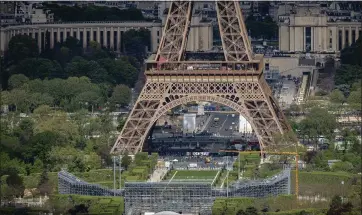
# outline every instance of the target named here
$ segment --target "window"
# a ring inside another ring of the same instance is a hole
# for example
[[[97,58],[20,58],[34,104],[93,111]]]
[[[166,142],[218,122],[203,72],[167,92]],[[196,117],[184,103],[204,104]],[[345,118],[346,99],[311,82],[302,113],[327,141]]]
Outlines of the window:
[[[347,30],[345,30],[344,34],[345,32],[345,41],[344,48],[348,46],[349,44],[349,31]]]
[[[331,37],[329,43],[329,48],[332,49],[332,47],[333,41]]]
[[[268,71],[269,71],[269,63],[265,63],[265,70]]]
[[[338,35],[338,49],[341,50],[342,48],[342,30],[339,30]]]
[[[158,38],[157,40],[157,44],[159,44],[160,40]]]
[[[64,40],[64,32],[61,31],[60,34],[60,42],[63,42]]]
[[[160,36],[160,32],[158,30],[157,32],[157,36]]]
[[[305,39],[306,37],[305,42],[306,40],[305,45],[305,50],[306,52],[310,52],[311,50],[311,27],[306,27],[305,32]]]
[[[90,31],[86,31],[86,42],[88,47],[90,42],[90,38],[91,32]]]
[[[354,43],[356,39],[356,31],[354,30],[352,30],[352,39],[351,43]]]
[[[116,52],[118,45],[118,36],[117,38],[118,34],[118,31],[114,31],[113,34],[114,34],[113,39],[114,37],[114,43],[113,50],[115,50]]]

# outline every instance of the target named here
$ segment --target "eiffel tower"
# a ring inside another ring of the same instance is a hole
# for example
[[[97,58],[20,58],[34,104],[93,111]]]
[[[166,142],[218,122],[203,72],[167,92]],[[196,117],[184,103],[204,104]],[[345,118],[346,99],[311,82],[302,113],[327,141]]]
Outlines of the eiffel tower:
[[[240,7],[239,1],[216,1],[217,16],[223,51],[222,61],[189,61],[185,59],[185,53],[193,6],[193,1],[172,1],[169,10],[158,50],[146,63],[146,82],[116,142],[111,150],[111,154],[122,154],[126,152],[132,154],[142,151],[143,145],[148,136],[150,130],[158,118],[174,107],[193,101],[209,101],[228,106],[238,112],[248,120],[258,138],[262,151],[278,151],[291,145],[284,143],[276,143],[273,138],[275,134],[283,134],[291,129],[273,97],[272,93],[263,76],[263,55],[253,54]]]

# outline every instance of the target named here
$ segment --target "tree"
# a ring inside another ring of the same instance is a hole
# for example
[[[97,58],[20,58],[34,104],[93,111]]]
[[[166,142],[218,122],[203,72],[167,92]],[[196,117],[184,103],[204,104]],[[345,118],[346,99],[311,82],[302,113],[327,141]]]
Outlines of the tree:
[[[106,70],[99,65],[96,61],[88,61],[81,57],[74,57],[71,62],[67,64],[65,71],[66,71],[67,76],[74,76],[78,77],[82,76],[86,76],[95,83],[99,83],[104,82],[109,80],[109,78]]]
[[[121,132],[121,131],[123,128],[126,122],[126,119],[122,117],[120,117],[118,121],[117,131]]]
[[[132,158],[127,154],[129,153],[127,153],[122,156],[122,161],[121,165],[122,164],[121,166],[127,170],[132,161]]]
[[[49,180],[48,173],[46,169],[43,169],[43,171],[40,177],[40,180],[38,184],[38,189],[41,195],[49,195],[52,191],[52,187]]]
[[[84,107],[84,106],[88,108],[90,105],[92,109],[91,109],[93,113],[94,106],[96,106],[101,104],[104,102],[102,96],[96,92],[90,91],[86,91],[88,92],[83,92],[79,94],[74,98],[74,102],[75,101],[80,104]]]
[[[10,105],[11,100],[9,91],[1,91],[1,95],[0,96],[1,96],[0,103],[1,107],[3,105]]]
[[[49,131],[46,131],[39,133],[34,136],[31,141],[31,144],[32,158],[39,158],[42,162],[47,163],[48,161],[48,154],[51,150],[53,146],[57,145],[57,142],[58,136],[56,133]]]
[[[124,84],[130,87],[134,87],[132,86],[134,85],[138,75],[138,70],[129,63],[129,62],[121,60],[116,60],[113,67],[110,70],[110,75],[112,79],[112,83],[117,84]]]
[[[44,94],[38,93],[32,93],[29,98],[32,109],[34,109],[40,106],[41,105],[46,105],[53,106],[54,104],[54,98],[47,93],[42,93]]]
[[[248,215],[258,215],[259,214],[256,208],[254,207],[248,207],[247,209],[246,207],[245,213]]]
[[[9,96],[9,104],[15,105],[16,111],[20,111],[21,112],[26,113],[29,111],[30,103],[28,95],[26,91],[24,90],[16,89],[14,89],[10,91]]]
[[[63,74],[62,68],[58,62],[49,60],[50,59],[38,58],[26,58],[19,63],[15,66],[10,69],[10,73],[13,74],[23,74],[31,79],[32,79],[41,78],[39,79],[50,78],[63,77],[62,72]]]
[[[362,79],[362,67],[357,65],[353,65],[343,64],[336,70],[335,79],[335,84],[337,85],[341,85],[346,84],[349,86],[350,86],[357,80],[358,80]]]
[[[341,51],[341,60],[342,64],[359,65],[361,68],[362,66],[362,60],[361,62],[362,56],[362,37],[360,36],[351,46],[347,47]]]
[[[341,104],[343,104],[345,102],[345,98],[343,94],[340,90],[336,89],[334,90],[333,90],[329,96],[330,101],[334,103]]]
[[[359,88],[355,91],[352,91],[349,96],[347,100],[347,102],[349,105],[351,107],[356,110],[361,110],[361,105],[362,101],[361,96],[362,98],[361,94],[361,90],[362,92],[361,88]]]
[[[125,85],[117,85],[114,89],[112,95],[109,100],[113,108],[116,104],[123,106],[124,106],[128,105],[131,101],[131,92],[130,88]]]
[[[27,35],[18,34],[11,38],[11,39],[8,46],[8,50],[10,59],[17,63],[27,58],[33,58],[37,56],[39,52],[37,42],[31,37]]]
[[[141,36],[135,35],[133,35],[138,33],[129,33],[136,30],[131,30],[126,32],[125,31],[124,38],[124,45],[127,54],[136,58],[141,62],[145,59],[146,55],[146,49],[147,45],[146,45],[144,40]]]
[[[245,24],[249,33],[252,38],[260,38],[269,39],[276,38],[278,33],[278,25],[273,21],[271,17],[267,16],[262,20],[258,20],[252,15],[250,15],[246,20]]]
[[[29,82],[29,78],[22,74],[15,74],[10,77],[8,81],[8,85],[10,88],[11,89],[19,88],[25,84]]]
[[[334,171],[338,171],[351,172],[353,168],[353,166],[350,162],[344,161],[346,162],[337,162],[333,164],[332,169]]]
[[[23,196],[25,188],[24,184],[23,183],[23,179],[15,172],[11,172],[7,178],[6,179],[6,183],[8,186],[7,191],[8,195],[8,199],[9,197],[11,198],[15,196],[15,197],[19,197]]]
[[[68,119],[66,113],[59,111],[54,111],[51,116],[38,118],[37,123],[35,127],[35,133],[41,133],[47,131],[53,132],[53,133],[57,134],[57,144],[60,145],[71,145],[75,146],[80,137],[78,129],[76,124]],[[35,114],[39,113],[38,109],[34,110]]]
[[[327,110],[317,107],[315,107],[310,110],[310,112],[306,117],[306,118],[301,121],[300,124],[301,133],[306,135],[313,139],[316,145],[319,137],[319,136],[323,135],[327,137],[330,141],[333,137],[334,131],[336,127],[337,124],[335,116],[330,114]]]
[[[247,213],[242,209],[241,209],[237,211],[236,215],[247,215]]]
[[[332,199],[329,210],[327,211],[327,215],[340,215],[347,214],[351,212],[353,208],[352,204],[350,202],[344,203],[342,203],[342,200],[340,196],[336,196]]]

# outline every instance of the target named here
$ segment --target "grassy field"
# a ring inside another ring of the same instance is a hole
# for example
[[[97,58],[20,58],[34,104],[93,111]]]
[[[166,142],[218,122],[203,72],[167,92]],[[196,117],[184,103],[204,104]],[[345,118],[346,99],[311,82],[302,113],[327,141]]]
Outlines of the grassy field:
[[[338,173],[340,172],[320,172],[316,171],[312,172],[308,172],[300,171],[299,174],[299,195],[306,196],[313,196],[332,197],[335,195],[345,195],[355,189],[355,184],[356,186],[358,180],[362,180],[360,176],[351,174],[344,172]],[[295,193],[295,171],[292,171],[291,175],[292,189],[292,193]],[[341,184],[343,180],[344,184]]]
[[[212,215],[226,214],[231,215],[235,215],[238,210],[243,209],[245,210],[246,208],[251,206],[261,210],[265,208],[269,208],[267,215],[279,215],[277,214],[286,215],[299,215],[302,210],[305,210],[308,214],[313,215],[318,215],[325,214],[326,208],[328,208],[329,204],[328,202],[316,202],[312,203],[308,201],[296,201],[296,198],[293,196],[285,196],[281,196],[268,198],[259,199],[238,197],[234,198],[217,198],[214,203],[212,210]],[[279,210],[281,211],[277,213],[273,212]]]
[[[200,170],[202,171],[190,170],[182,170],[178,171],[176,170],[172,170],[167,176],[165,179],[166,180],[170,180],[173,176],[173,180],[176,181],[182,180],[188,181],[186,180],[195,181],[199,181],[201,182],[206,180],[207,181],[213,181],[218,171],[208,171]]]

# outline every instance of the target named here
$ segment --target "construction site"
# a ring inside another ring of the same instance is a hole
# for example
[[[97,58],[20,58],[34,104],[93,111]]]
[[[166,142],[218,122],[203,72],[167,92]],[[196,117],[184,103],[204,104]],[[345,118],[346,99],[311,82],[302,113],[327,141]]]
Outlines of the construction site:
[[[253,197],[258,198],[274,196],[285,194],[291,194],[291,173],[290,168],[285,168],[278,174],[265,179],[253,180],[246,179],[233,181],[232,183],[228,184],[229,170],[227,174],[226,184],[222,183],[222,187],[216,183],[221,176],[223,170],[214,171],[206,170],[193,170],[195,171],[176,170],[169,168],[159,182],[125,182],[125,186],[121,189],[111,189],[94,184],[88,183],[65,171],[59,172],[58,177],[59,182],[58,189],[60,194],[69,194],[99,196],[123,196],[125,204],[125,214],[144,214],[147,212],[157,212],[168,211],[181,212],[184,214],[211,214],[211,208],[214,201],[217,197]],[[169,177],[167,173],[171,173]]]

